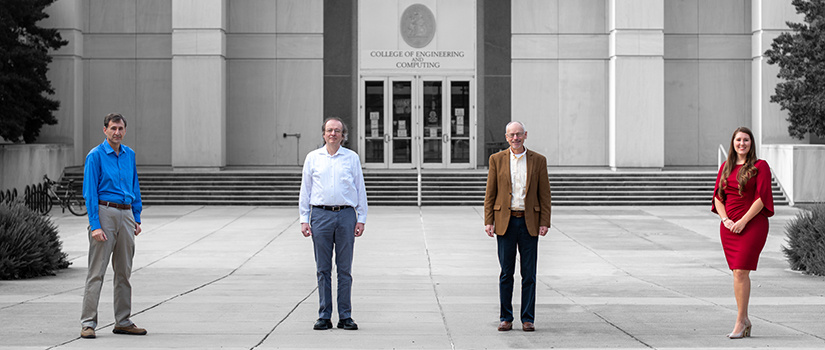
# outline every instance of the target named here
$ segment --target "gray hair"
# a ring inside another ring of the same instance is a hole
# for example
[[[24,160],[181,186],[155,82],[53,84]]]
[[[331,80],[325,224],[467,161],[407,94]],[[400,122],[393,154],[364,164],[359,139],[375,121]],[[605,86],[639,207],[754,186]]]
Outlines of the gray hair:
[[[505,132],[511,125],[517,123],[521,125],[525,133],[527,132],[526,126],[522,122],[518,121],[512,121],[507,124],[506,124],[505,128]]]

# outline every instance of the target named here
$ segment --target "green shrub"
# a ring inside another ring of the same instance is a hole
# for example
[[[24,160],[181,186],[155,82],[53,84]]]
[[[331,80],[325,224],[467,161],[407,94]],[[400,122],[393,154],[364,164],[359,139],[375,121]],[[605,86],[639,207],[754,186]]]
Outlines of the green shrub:
[[[0,279],[20,279],[54,274],[57,269],[67,268],[70,264],[67,260],[67,254],[61,251],[61,243],[58,238],[57,228],[49,218],[41,215],[27,208],[20,201],[10,203],[0,203]]]
[[[825,276],[825,203],[820,203],[807,210],[802,211],[786,225],[787,240],[788,246],[781,246],[789,262],[791,269],[815,275]]]

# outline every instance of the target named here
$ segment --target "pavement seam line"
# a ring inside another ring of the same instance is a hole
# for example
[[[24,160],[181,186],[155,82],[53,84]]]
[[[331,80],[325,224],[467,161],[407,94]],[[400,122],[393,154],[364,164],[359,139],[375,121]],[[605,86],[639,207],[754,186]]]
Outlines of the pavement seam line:
[[[424,226],[423,210],[419,206],[419,216],[421,224],[421,230],[423,238],[426,257],[427,257],[428,267],[428,273],[439,310],[446,333],[449,342],[452,350],[455,350],[455,344],[452,337],[451,331],[448,325],[437,287],[433,276],[432,263],[427,240],[426,230]]]
[[[186,295],[201,289],[224,279],[232,275],[272,243],[276,239],[278,238],[298,221],[297,217],[291,224],[287,225],[285,229],[280,232],[233,270],[225,275],[204,284],[161,301],[149,307],[132,314],[129,316],[136,316],[155,308],[170,301]],[[233,223],[259,207],[251,207],[253,208],[221,227],[212,232],[180,249],[165,256],[145,266],[146,267],[170,256],[198,242]],[[69,344],[82,338],[78,336],[63,343],[52,346],[45,349],[48,350]],[[97,328],[97,330],[107,328],[114,325],[114,321],[103,326]]]
[[[85,288],[85,285],[80,287],[73,288],[57,292],[22,301],[15,304],[5,306],[0,308],[2,310],[25,304],[42,299],[63,294],[80,290]],[[155,230],[179,220],[183,218],[183,217],[203,208],[203,205],[197,209],[190,212],[172,221],[159,226],[152,230]],[[111,278],[107,279],[104,279],[103,283],[111,282]],[[78,256],[70,261],[73,261],[82,257],[83,256]],[[142,267],[133,271],[133,273],[138,271],[144,267]],[[158,259],[159,260],[168,257],[168,255]]]
[[[251,207],[253,208],[234,219],[228,222],[222,226],[205,235],[198,239],[178,249],[143,266],[135,270],[131,273],[134,273],[144,269],[157,263],[162,260],[167,258],[203,240],[216,233],[244,217],[248,214],[255,210],[258,207]],[[278,236],[284,232],[282,231]]]
[[[266,339],[274,332],[276,328],[282,324],[297,308],[313,294],[318,290],[317,285],[314,289],[301,300],[276,324],[257,344],[249,349],[252,350],[263,344]]]
[[[547,282],[540,278],[536,278],[543,284],[550,289],[554,291],[574,304],[579,306],[601,319],[605,322],[646,347],[653,349],[655,348],[636,337],[591,309],[585,305],[577,303],[576,301],[559,290],[553,288]],[[569,239],[578,244],[609,264],[613,266],[627,275],[634,278],[638,278],[629,273],[605,258],[598,254],[587,246],[578,241],[557,227],[556,230]],[[643,280],[641,281],[648,282]]]
[[[537,279],[543,284],[551,290],[555,291],[558,294],[573,303],[573,304],[583,308],[585,310],[596,316],[606,323],[620,331],[632,339],[647,347],[652,349],[656,349],[656,348],[646,343],[612,322],[607,319],[600,314],[592,310],[585,305],[577,303],[576,301],[560,291],[552,288],[550,284],[540,279]]]
[[[146,235],[151,232],[155,231],[161,228],[178,221],[182,219],[184,217],[190,214],[200,210],[204,208],[204,206],[200,206],[180,216],[169,222],[164,223],[150,230],[146,230],[141,232],[141,235]],[[74,261],[84,257],[88,255],[88,254],[84,255],[80,255],[68,261]],[[151,206],[147,206],[148,209]]]
[[[651,240],[638,234],[626,229],[622,226],[609,218],[587,208],[586,211],[590,212],[597,217],[617,227],[625,232],[650,243],[659,248],[665,250],[678,254],[698,263],[708,268],[719,271],[728,275],[732,275],[731,272],[709,265],[669,247]],[[600,255],[596,254],[592,249],[591,251],[603,260],[629,276],[638,280],[669,291],[683,296],[688,298],[701,301],[725,310],[736,312],[736,309],[699,297],[693,296],[671,288],[639,277],[621,268]],[[825,341],[824,337],[783,324],[774,322],[753,314],[749,314],[754,318],[770,324],[785,328]],[[589,250],[591,250],[565,233],[565,236]],[[668,221],[653,214],[650,214],[661,220]],[[785,289],[783,286],[775,286]]]
[[[648,344],[625,330],[612,322],[608,320],[597,312],[593,311],[586,307],[583,307],[593,314],[601,319],[608,324],[612,326],[618,330],[622,332],[631,338],[645,346],[652,349],[656,349],[656,348]]]

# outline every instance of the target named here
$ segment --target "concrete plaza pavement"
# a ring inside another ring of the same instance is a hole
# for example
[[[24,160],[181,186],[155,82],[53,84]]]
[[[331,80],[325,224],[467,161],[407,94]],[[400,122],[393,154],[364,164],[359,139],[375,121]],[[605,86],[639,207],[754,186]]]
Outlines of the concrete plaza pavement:
[[[150,332],[147,336],[113,335],[111,268],[102,292],[97,339],[79,339],[79,319],[87,261],[86,219],[56,212],[53,217],[72,265],[52,276],[16,281],[0,281],[0,349],[454,349],[622,348],[626,349],[825,348],[825,278],[790,272],[780,247],[785,241],[784,226],[799,209],[779,206],[757,271],[752,273],[753,287],[750,310],[754,336],[741,340],[728,340],[724,335],[732,329],[736,314],[731,277],[718,238],[718,217],[709,212],[709,206],[607,207],[554,207],[552,229],[539,243],[536,332],[523,332],[517,318],[512,332],[498,332],[498,268],[495,239],[483,234],[481,207],[371,207],[365,233],[355,244],[353,314],[361,329],[312,331],[318,305],[311,240],[300,235],[296,208],[225,206],[149,206],[142,215],[144,232],[138,237],[133,276],[133,321]],[[518,310],[519,287],[513,297]]]

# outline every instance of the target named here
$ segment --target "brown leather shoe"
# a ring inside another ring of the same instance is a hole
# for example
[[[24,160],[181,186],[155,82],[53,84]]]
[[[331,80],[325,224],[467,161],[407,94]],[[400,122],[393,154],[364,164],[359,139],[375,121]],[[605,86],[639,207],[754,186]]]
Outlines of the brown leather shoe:
[[[512,322],[506,321],[502,321],[499,325],[497,329],[499,330],[497,331],[508,331],[512,329]]]
[[[91,327],[86,326],[88,327],[83,327],[81,333],[81,338],[92,339],[96,338],[95,329]]]
[[[119,326],[114,327],[113,332],[113,333],[117,334],[136,335],[145,335],[147,334],[147,330],[142,328],[137,327],[136,325],[132,324],[132,325],[125,327],[117,327]]]
[[[522,327],[524,332],[530,332],[535,331],[535,327],[533,323],[534,322],[523,322]]]

